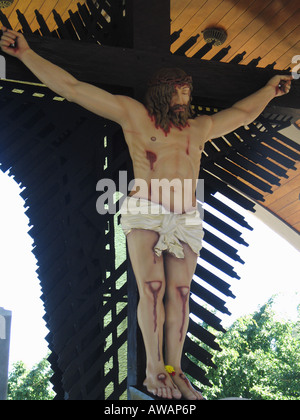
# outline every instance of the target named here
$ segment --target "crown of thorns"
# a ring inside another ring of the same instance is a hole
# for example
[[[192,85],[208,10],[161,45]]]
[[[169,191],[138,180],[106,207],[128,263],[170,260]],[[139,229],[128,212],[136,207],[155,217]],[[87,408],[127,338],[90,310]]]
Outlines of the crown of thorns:
[[[157,86],[164,84],[171,85],[179,85],[192,84],[192,77],[190,76],[186,76],[182,77],[175,78],[167,77],[161,77],[153,79],[151,79],[148,83],[148,87],[152,87]]]

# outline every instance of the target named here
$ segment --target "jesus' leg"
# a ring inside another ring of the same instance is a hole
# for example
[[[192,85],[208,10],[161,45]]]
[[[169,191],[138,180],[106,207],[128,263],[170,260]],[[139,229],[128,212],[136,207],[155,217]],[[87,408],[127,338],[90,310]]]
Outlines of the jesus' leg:
[[[165,281],[163,257],[158,257],[154,255],[153,248],[158,239],[157,233],[150,231],[138,229],[133,229],[127,236],[128,248],[139,291],[140,300],[138,306],[138,320],[140,328],[142,332],[146,353],[146,378],[144,384],[149,392],[160,397],[180,399],[181,394],[165,370],[165,366],[162,349],[163,343],[163,329],[165,318],[163,299],[165,292]]]
[[[179,259],[168,254],[165,257],[166,289],[165,314],[166,319],[165,322],[165,360],[167,365],[173,366],[175,370],[175,374],[172,379],[182,393],[183,397],[189,400],[198,400],[203,399],[202,395],[194,389],[189,381],[184,374],[181,368],[181,363],[183,347],[188,327],[189,319],[189,304],[190,286],[197,262],[197,255],[192,251],[188,245],[183,244],[185,259]]]

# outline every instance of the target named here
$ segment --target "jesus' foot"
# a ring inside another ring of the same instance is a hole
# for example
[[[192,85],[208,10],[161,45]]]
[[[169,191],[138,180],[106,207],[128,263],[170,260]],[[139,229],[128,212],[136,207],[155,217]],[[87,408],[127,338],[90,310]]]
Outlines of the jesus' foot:
[[[171,379],[167,372],[163,368],[159,370],[153,370],[151,373],[147,370],[147,376],[144,382],[144,386],[146,387],[149,392],[156,396],[167,399],[181,399],[181,393]]]
[[[171,377],[174,383],[175,383],[182,394],[183,398],[189,400],[204,400],[204,398],[201,393],[195,390],[192,386],[190,382],[184,374],[181,369],[177,369],[175,375]]]

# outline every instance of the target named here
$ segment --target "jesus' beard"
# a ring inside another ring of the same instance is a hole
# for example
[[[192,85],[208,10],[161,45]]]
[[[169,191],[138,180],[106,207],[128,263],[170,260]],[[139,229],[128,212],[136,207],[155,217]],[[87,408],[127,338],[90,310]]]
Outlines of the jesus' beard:
[[[156,106],[155,102],[151,100],[151,106],[149,106],[148,111],[150,117],[155,123],[156,128],[161,128],[167,136],[173,126],[181,130],[189,125],[189,119],[193,119],[193,111],[190,104],[186,105],[175,105],[172,107],[166,103],[159,104]],[[182,111],[178,110],[182,107]]]
[[[184,128],[187,126],[189,117],[189,109],[187,105],[174,105],[170,110],[168,114],[169,119],[171,124],[180,129]]]

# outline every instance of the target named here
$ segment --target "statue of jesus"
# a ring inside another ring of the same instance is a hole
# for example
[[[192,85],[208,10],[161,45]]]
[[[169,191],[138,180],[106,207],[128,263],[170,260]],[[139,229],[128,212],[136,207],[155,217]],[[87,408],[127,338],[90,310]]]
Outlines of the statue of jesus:
[[[202,395],[192,385],[183,372],[181,366],[183,347],[188,327],[190,286],[195,270],[203,236],[202,221],[197,207],[196,190],[202,154],[206,142],[231,132],[241,126],[249,124],[255,120],[273,98],[288,93],[291,87],[292,76],[275,76],[261,89],[236,103],[232,107],[211,115],[194,116],[191,106],[193,85],[191,77],[180,69],[160,69],[149,82],[144,104],[130,97],[116,95],[78,80],[62,69],[41,57],[31,49],[21,33],[3,28],[0,46],[4,52],[19,59],[48,87],[56,93],[98,115],[116,122],[122,127],[133,165],[135,184],[122,206],[122,226],[127,238],[129,254],[136,279],[139,293],[138,320],[145,346],[146,356],[146,368],[144,385],[153,395],[168,399],[202,400]],[[139,188],[139,180],[143,180],[147,188]]]

